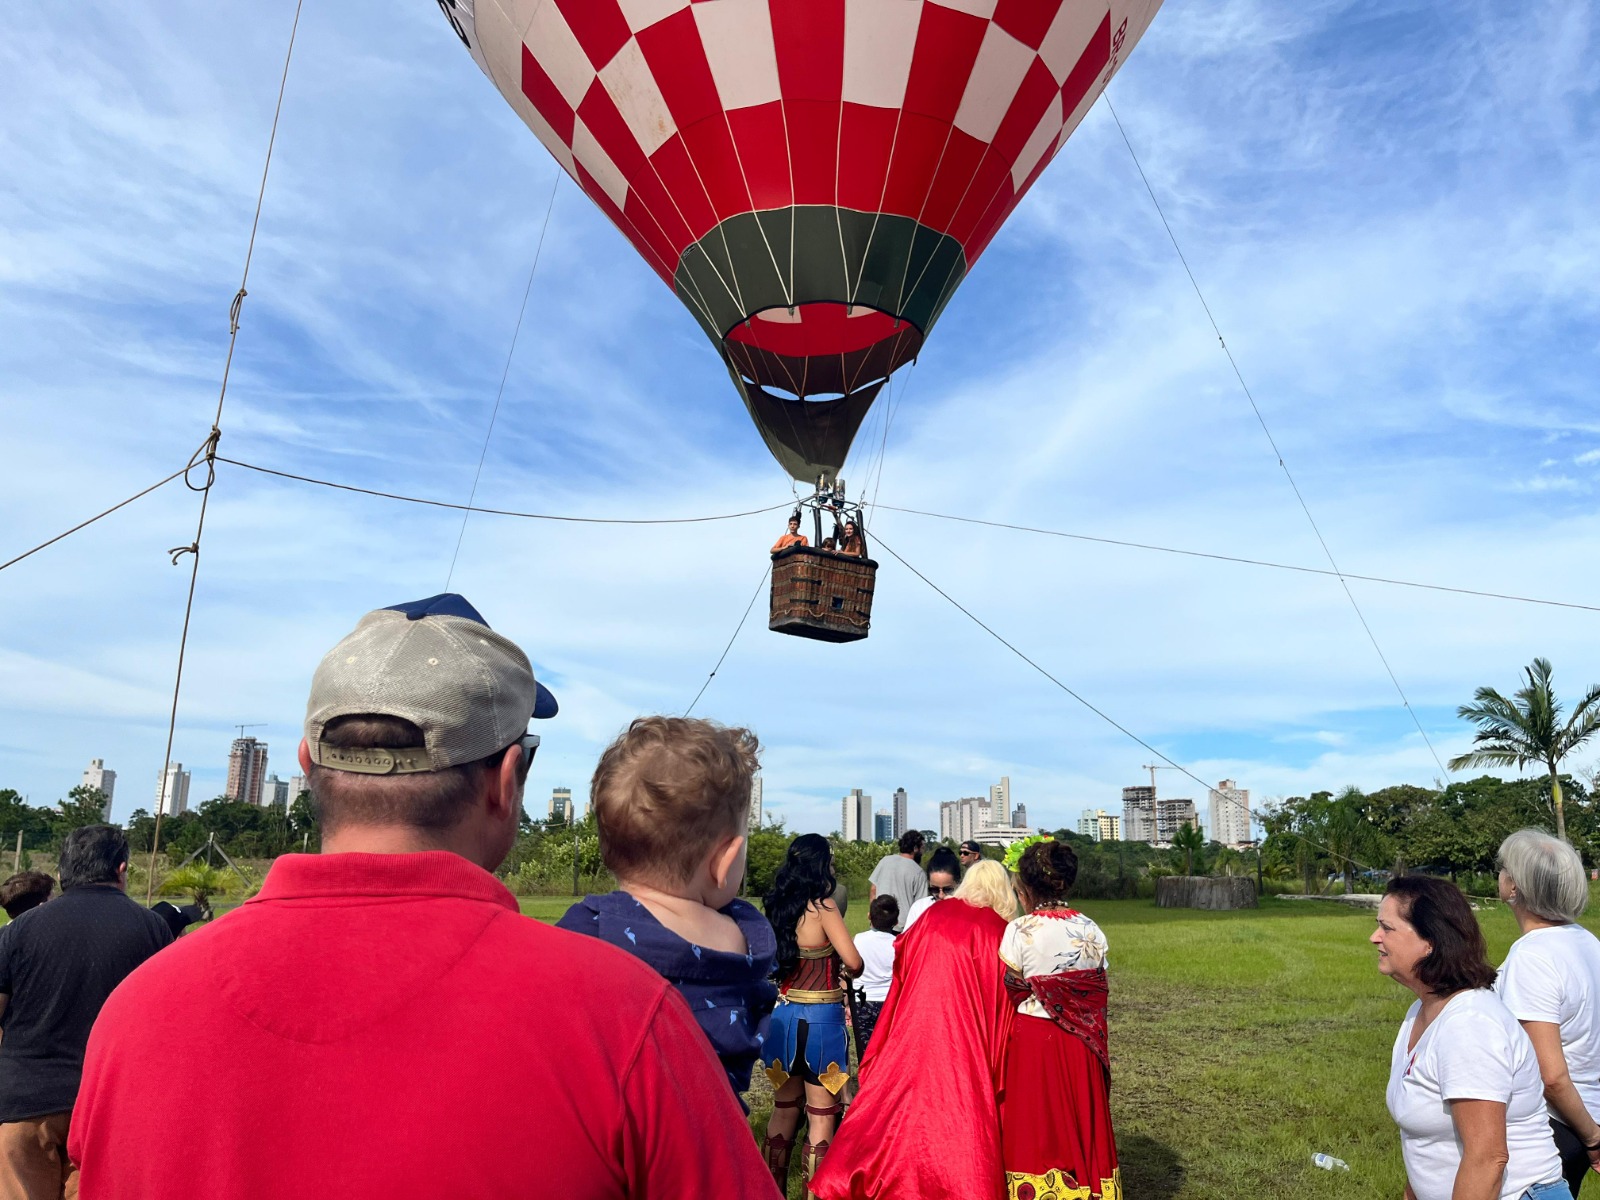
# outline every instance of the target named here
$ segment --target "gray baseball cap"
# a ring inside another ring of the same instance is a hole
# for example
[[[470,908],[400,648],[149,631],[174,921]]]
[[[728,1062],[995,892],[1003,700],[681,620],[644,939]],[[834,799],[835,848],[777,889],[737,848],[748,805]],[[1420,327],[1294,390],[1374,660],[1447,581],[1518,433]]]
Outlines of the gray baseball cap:
[[[473,606],[458,594],[449,593],[370,612],[325,656],[314,674],[305,720],[305,734],[312,762],[327,768],[367,774],[401,774],[437,771],[479,760],[510,746],[526,732],[528,721],[557,715],[556,697],[536,681],[528,657],[514,642],[492,630]],[[353,715],[387,715],[410,721],[423,731],[425,745],[403,749],[333,747],[321,741],[325,726],[335,718]]]

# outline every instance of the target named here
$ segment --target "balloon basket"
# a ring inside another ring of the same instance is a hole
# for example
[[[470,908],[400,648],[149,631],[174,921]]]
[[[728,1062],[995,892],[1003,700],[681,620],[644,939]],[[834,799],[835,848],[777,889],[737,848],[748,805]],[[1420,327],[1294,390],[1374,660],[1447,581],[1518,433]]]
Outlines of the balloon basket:
[[[799,546],[773,553],[769,629],[778,633],[836,643],[862,640],[869,635],[877,563],[870,559]]]

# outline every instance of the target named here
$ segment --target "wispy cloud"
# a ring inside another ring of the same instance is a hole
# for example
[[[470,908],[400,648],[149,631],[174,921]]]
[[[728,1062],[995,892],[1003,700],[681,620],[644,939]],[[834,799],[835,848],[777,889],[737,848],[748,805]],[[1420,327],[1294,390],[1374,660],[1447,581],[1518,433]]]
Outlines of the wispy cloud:
[[[1585,6],[1227,0],[1204,10],[1169,4],[1114,86],[1112,98],[1268,424],[1340,564],[1350,571],[1582,598],[1600,586],[1589,483],[1557,465],[1600,462],[1593,395],[1600,316],[1595,31]],[[7,545],[36,542],[180,465],[208,430],[290,13],[171,5],[0,8],[0,315],[5,459],[0,514]],[[359,3],[305,14],[223,424],[229,456],[377,488],[460,501],[471,486],[555,168],[426,6]],[[1105,107],[1093,113],[961,289],[909,379],[902,376],[878,494],[888,504],[1322,566],[1321,553],[1174,255]],[[874,532],[1052,673],[1204,779],[1234,777],[1261,796],[1432,779],[1438,772],[1335,581],[879,513]],[[831,648],[768,635],[757,610],[700,704],[702,713],[756,727],[767,747],[768,804],[800,828],[834,829],[844,789],[911,790],[915,820],[1007,773],[1036,821],[1069,823],[1083,806],[1112,808],[1150,754],[1091,715],[883,555],[874,634],[865,644]],[[607,516],[727,512],[790,497],[694,323],[587,200],[563,182],[484,469],[480,504]],[[564,703],[540,757],[538,785],[583,785],[600,745],[637,711],[680,711],[708,675],[764,569],[769,522],[654,528],[553,526],[474,516],[454,579],[494,621],[523,642]],[[175,757],[198,768],[197,794],[219,791],[231,722],[267,721],[274,767],[288,768],[308,676],[320,653],[367,608],[442,588],[460,517],[223,469],[212,504]],[[195,496],[177,485],[0,576],[7,621],[0,642],[0,786],[59,797],[92,755],[120,769],[120,813],[154,795],[186,576],[164,553],[192,538]],[[1589,615],[1352,584],[1441,757],[1466,745],[1453,706],[1542,653],[1572,682],[1599,674]],[[847,475],[877,484],[860,452]]]

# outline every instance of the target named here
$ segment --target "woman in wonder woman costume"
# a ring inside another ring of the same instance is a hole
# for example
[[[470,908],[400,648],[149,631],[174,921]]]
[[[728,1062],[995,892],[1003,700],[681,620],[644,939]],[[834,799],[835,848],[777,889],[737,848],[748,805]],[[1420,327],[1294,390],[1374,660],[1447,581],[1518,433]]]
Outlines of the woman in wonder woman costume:
[[[763,904],[776,936],[779,997],[764,1047],[765,1068],[774,1088],[774,1107],[762,1149],[780,1193],[785,1194],[802,1101],[807,1112],[807,1134],[801,1157],[806,1180],[810,1180],[828,1148],[841,1108],[837,1098],[850,1076],[843,973],[858,974],[863,964],[832,897],[836,886],[829,842],[819,834],[796,836]]]

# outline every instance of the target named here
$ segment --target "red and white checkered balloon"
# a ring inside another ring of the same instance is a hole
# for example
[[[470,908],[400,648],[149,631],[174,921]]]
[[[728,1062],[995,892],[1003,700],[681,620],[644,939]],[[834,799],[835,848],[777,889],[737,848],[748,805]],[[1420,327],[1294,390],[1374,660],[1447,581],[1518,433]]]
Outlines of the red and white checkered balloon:
[[[834,472],[881,382],[915,355],[952,293],[1031,184],[1070,135],[1150,22],[1161,0],[438,0],[453,26],[502,94],[571,176],[676,292],[721,352],[775,455],[800,479]]]

